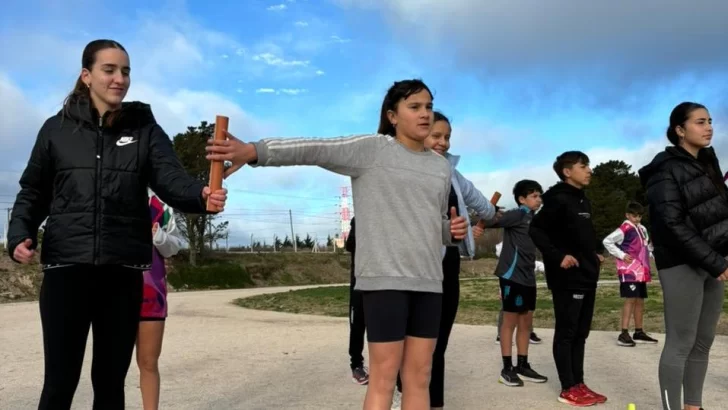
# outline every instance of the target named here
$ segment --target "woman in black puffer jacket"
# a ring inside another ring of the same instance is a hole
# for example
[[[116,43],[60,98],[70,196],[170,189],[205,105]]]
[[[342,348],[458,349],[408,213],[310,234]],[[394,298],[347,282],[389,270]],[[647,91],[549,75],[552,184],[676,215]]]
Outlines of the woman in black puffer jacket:
[[[668,147],[639,171],[641,181],[647,192],[656,263],[663,292],[666,339],[659,366],[659,377],[663,409],[683,409],[699,409],[702,404],[702,390],[708,364],[708,358],[723,304],[724,294],[724,282],[728,277],[728,199],[726,187],[714,149],[709,147],[713,134],[712,121],[706,107],[696,103],[684,102],[675,107],[671,114],[667,137],[674,146]],[[683,388],[684,400],[680,397]]]
[[[43,337],[45,372],[39,409],[70,409],[82,370],[88,334],[92,328],[93,350],[91,377],[94,390],[93,409],[114,410],[125,408],[125,382],[139,328],[143,290],[143,271],[149,269],[153,254],[152,225],[147,188],[151,188],[169,206],[185,213],[206,213],[206,200],[220,212],[226,201],[226,190],[212,192],[204,183],[187,174],[176,155],[169,137],[156,122],[149,105],[138,102],[123,102],[130,85],[130,61],[126,51],[117,41],[101,39],[90,42],[83,51],[81,72],[74,88],[58,114],[49,118],[41,128],[22,176],[7,234],[9,255],[18,263],[30,263],[34,257],[39,226],[46,219],[41,256],[44,274],[39,297],[39,305]]]

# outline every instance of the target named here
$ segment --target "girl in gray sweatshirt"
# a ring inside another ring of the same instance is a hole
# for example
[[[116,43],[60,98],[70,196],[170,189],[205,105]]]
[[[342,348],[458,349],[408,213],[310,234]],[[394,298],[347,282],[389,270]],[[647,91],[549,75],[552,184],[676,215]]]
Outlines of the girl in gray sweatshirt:
[[[357,211],[357,241],[355,257],[356,290],[363,291],[364,314],[367,325],[371,373],[364,405],[364,409],[388,407],[391,402],[396,378],[402,362],[403,402],[416,408],[428,408],[431,355],[439,331],[442,297],[442,246],[456,244],[466,236],[468,228],[465,218],[456,216],[456,208],[448,209],[448,200],[451,184],[451,166],[445,158],[423,146],[433,123],[432,95],[428,87],[420,80],[398,81],[389,89],[382,104],[379,130],[377,134],[325,139],[314,138],[266,139],[253,143],[245,143],[228,134],[228,140],[220,142],[210,141],[208,159],[230,161],[234,164],[225,174],[229,175],[246,164],[256,167],[265,166],[315,165],[351,178],[354,204]],[[413,351],[418,357],[402,358]],[[410,348],[404,353],[405,338]]]

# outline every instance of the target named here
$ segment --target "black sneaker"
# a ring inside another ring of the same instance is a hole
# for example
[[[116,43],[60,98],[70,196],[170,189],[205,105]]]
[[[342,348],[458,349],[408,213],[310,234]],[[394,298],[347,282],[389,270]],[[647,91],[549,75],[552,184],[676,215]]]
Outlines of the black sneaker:
[[[499,383],[503,384],[510,387],[521,387],[525,384],[523,382],[520,378],[514,367],[509,368],[511,369],[502,369],[499,379]]]
[[[539,374],[531,368],[529,362],[524,365],[516,367],[516,371],[518,375],[522,380],[531,382],[536,383],[544,383],[548,381],[548,378]]]
[[[617,344],[620,346],[628,347],[632,347],[636,346],[636,342],[632,339],[628,333],[620,333],[619,338],[618,336]]]
[[[356,384],[363,385],[367,385],[369,380],[368,368],[364,366],[360,366],[352,370],[352,382]]]
[[[655,339],[649,336],[643,331],[639,332],[635,332],[633,335],[633,339],[635,343],[646,344],[655,344],[659,342]]]
[[[540,344],[542,343],[542,339],[537,336],[535,332],[531,332],[530,337],[530,343],[533,344]]]
[[[495,341],[496,344],[500,344],[500,336],[497,336],[496,340]]]

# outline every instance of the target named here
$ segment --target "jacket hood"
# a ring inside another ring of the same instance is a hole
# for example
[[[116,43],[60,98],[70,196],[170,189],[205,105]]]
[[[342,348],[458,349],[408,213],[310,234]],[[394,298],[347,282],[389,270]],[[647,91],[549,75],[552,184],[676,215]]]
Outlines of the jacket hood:
[[[140,128],[149,125],[157,124],[152,111],[150,105],[137,101],[132,102],[124,102],[119,110],[119,116],[114,121],[114,128]],[[90,124],[97,127],[99,118],[98,111],[92,107],[88,99],[84,97],[75,97],[68,100],[66,105],[60,109],[57,115],[62,117],[66,116],[77,122]],[[109,115],[112,112],[107,112],[105,116]]]
[[[657,154],[650,163],[639,169],[638,173],[642,187],[645,188],[650,178],[659,170],[663,163],[672,160],[697,161],[698,160],[681,147],[670,146],[665,148],[665,150]],[[707,147],[700,150],[698,154],[698,158],[715,158],[715,153],[713,147]]]
[[[451,154],[448,152],[446,152],[444,156],[450,163],[452,167],[452,168],[456,168],[459,162],[460,158],[460,156]]]
[[[543,195],[544,200],[549,200],[547,199],[554,196],[563,195],[569,195],[581,198],[585,196],[584,190],[573,186],[567,183],[563,182],[559,182],[547,190]]]

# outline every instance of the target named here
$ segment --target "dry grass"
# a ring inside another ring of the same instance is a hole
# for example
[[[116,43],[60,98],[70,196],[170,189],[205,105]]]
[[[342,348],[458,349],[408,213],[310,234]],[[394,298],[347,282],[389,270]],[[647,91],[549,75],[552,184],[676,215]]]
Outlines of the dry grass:
[[[345,317],[348,313],[349,287],[321,287],[277,294],[263,295],[237,300],[238,305],[246,308],[264,310]],[[479,325],[495,325],[500,307],[498,296],[498,282],[493,280],[469,280],[461,282],[461,299],[456,323]],[[599,286],[592,329],[597,330],[609,330],[616,331],[620,328],[621,312],[623,301],[619,296],[619,286],[610,284]],[[647,331],[664,332],[661,289],[658,282],[648,285],[649,295],[646,304],[644,323]],[[534,325],[543,328],[553,328],[553,308],[549,290],[540,287]],[[718,334],[728,335],[728,305],[725,305],[718,328]]]

